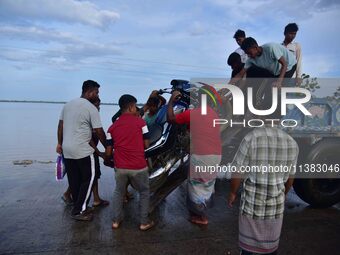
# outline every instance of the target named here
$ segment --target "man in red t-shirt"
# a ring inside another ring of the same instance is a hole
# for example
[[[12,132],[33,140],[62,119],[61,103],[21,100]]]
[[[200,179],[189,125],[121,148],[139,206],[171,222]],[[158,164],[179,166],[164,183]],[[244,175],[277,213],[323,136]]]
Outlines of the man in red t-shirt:
[[[188,186],[187,205],[190,215],[190,221],[195,224],[208,225],[207,208],[212,207],[212,196],[214,192],[214,188],[217,172],[211,170],[221,162],[221,141],[219,128],[213,126],[213,120],[219,118],[215,110],[217,105],[217,100],[214,95],[217,94],[212,87],[203,87],[200,91],[199,96],[203,93],[207,95],[207,103],[206,114],[202,114],[200,106],[194,109],[185,111],[174,116],[173,105],[181,95],[179,91],[174,91],[169,101],[167,114],[168,122],[179,124],[187,124],[190,128],[190,133],[191,137],[190,142],[191,147],[190,156],[190,169],[188,179]]]
[[[113,123],[108,130],[107,138],[106,157],[111,158],[114,153],[113,159],[114,161],[116,185],[114,193],[114,219],[112,225],[112,229],[117,229],[123,219],[123,203],[128,182],[140,193],[140,208],[141,219],[140,230],[145,230],[149,229],[154,225],[153,221],[150,221],[148,216],[149,204],[149,176],[147,164],[145,157],[144,151],[148,146],[148,129],[144,120],[136,115],[137,108],[136,107],[136,98],[131,95],[122,95],[119,100],[119,105],[122,113],[118,120]]]

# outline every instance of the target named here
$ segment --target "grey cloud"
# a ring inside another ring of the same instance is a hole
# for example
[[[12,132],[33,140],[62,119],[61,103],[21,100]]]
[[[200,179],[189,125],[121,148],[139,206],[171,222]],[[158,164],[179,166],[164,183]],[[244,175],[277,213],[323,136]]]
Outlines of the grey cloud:
[[[7,36],[9,38],[19,39],[33,41],[42,42],[46,42],[55,41],[67,43],[74,43],[79,41],[77,37],[76,37],[71,34],[57,31],[53,29],[48,29],[40,27],[30,26],[31,27],[17,26],[0,26],[0,32],[3,36]]]
[[[258,20],[258,18],[263,18],[267,17],[271,20],[275,17],[289,17],[295,19],[307,19],[313,16],[313,14],[330,10],[336,6],[340,5],[340,2],[337,0],[326,0],[322,1],[318,0],[306,0],[302,1],[290,0],[281,1],[273,0],[263,0],[259,1],[245,0],[241,1],[237,0],[223,1],[225,0],[210,0],[212,4],[219,6],[226,9],[233,20],[240,20],[244,22],[246,21],[248,22],[252,20]]]
[[[32,26],[28,27],[22,26],[0,26],[0,32],[5,38],[9,39],[35,42],[39,43],[39,48],[29,46],[27,49],[23,48],[15,50],[16,49],[8,49],[0,54],[1,57],[7,60],[14,61],[32,61],[33,58],[42,63],[44,59],[48,59],[48,63],[53,64],[57,64],[68,63],[76,60],[79,61],[91,57],[99,57],[117,55],[123,54],[122,53],[121,47],[129,43],[119,42],[108,42],[104,43],[90,42],[81,37],[74,34],[64,32],[49,28]],[[48,43],[53,43],[53,48],[47,47]]]
[[[20,0],[0,0],[0,17],[1,15],[3,20],[5,18],[10,19],[14,18],[34,21],[43,19],[44,20],[51,20],[70,23],[80,23],[100,28],[104,28],[111,23],[115,22],[119,19],[120,15],[116,12],[108,10],[101,10],[95,5],[87,1],[63,0],[36,0],[32,1]]]
[[[93,43],[81,43],[83,44],[71,45],[66,46],[63,52],[68,59],[78,60],[80,59],[84,59],[92,57],[96,58],[107,57],[114,55],[120,55],[122,54],[122,50],[118,46],[105,44]]]
[[[100,62],[104,58],[108,58],[112,56],[122,55],[122,49],[113,45],[90,43],[92,44],[82,43],[80,44],[70,44],[63,48],[59,50],[53,50],[44,52],[41,56],[42,59],[47,59],[50,64],[60,64],[71,65],[75,64],[76,65],[89,62],[89,60],[95,62]]]
[[[315,1],[317,2],[316,7],[322,9],[327,9],[332,8],[336,6],[339,6],[340,4],[340,2],[337,0],[323,0],[319,1]]]
[[[0,58],[2,58],[6,60],[17,62],[20,62],[24,60],[29,60],[34,58],[36,54],[37,53],[26,51],[17,51],[16,49],[6,48],[2,48],[0,52]]]
[[[15,66],[25,66],[30,65],[39,67],[48,66],[59,69],[68,71],[78,69],[85,65],[98,63],[102,63],[103,58],[108,58],[111,56],[121,55],[122,51],[120,48],[114,45],[90,43],[92,44],[82,43],[63,45],[62,47],[51,49],[35,49],[3,48],[0,52],[0,59],[4,59],[15,64]]]

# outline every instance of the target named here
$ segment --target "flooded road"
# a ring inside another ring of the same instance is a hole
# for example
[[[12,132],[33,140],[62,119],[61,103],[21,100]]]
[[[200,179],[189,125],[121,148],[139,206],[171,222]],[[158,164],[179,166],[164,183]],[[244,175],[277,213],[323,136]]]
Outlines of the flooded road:
[[[238,209],[236,205],[231,209],[227,207],[226,199],[229,188],[229,181],[218,181],[216,187],[215,206],[209,212],[209,225],[205,227],[199,227],[189,222],[185,203],[186,185],[181,185],[156,208],[152,215],[157,225],[152,229],[146,232],[139,232],[138,195],[134,193],[134,198],[125,207],[125,218],[119,230],[111,230],[112,204],[112,195],[114,187],[114,177],[113,170],[102,166],[102,176],[100,180],[99,189],[102,198],[111,201],[108,207],[95,209],[93,222],[76,222],[69,217],[70,208],[65,206],[60,198],[67,186],[67,181],[56,182],[54,174],[54,164],[41,164],[35,162],[29,166],[14,165],[7,169],[0,169],[0,193],[2,198],[0,202],[0,254],[42,253],[47,254],[91,254],[96,253],[117,254],[238,254]],[[340,254],[340,204],[331,208],[319,210],[310,208],[291,191],[288,195],[279,251],[279,254],[306,254],[311,255]]]

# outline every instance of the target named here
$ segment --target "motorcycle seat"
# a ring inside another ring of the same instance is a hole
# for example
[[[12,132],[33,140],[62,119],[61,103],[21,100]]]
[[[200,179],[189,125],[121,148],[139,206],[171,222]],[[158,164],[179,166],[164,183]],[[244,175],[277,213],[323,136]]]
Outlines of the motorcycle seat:
[[[157,114],[156,121],[155,121],[157,124],[162,126],[167,120],[167,109],[168,105],[163,105],[159,110]]]
[[[154,143],[159,140],[162,135],[163,129],[163,127],[157,123],[152,124],[154,125],[148,126],[149,132],[149,140],[151,146]]]

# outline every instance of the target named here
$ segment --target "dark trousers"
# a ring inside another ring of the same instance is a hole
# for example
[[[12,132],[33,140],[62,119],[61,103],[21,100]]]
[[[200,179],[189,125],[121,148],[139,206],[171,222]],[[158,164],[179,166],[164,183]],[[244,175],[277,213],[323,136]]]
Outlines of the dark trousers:
[[[258,253],[254,253],[243,250],[242,249],[240,255],[260,255]],[[277,255],[278,254],[277,251],[274,251],[274,252],[266,254],[267,255]]]
[[[247,87],[253,87],[253,103],[255,108],[260,110],[261,109],[269,109],[272,104],[272,83],[279,77],[272,74],[268,70],[255,66],[251,66],[247,71],[247,77],[248,81],[247,83]],[[294,65],[290,71],[286,72],[284,77],[285,79],[283,82],[282,87],[291,87],[295,85],[295,80],[291,79],[296,70],[296,65]],[[281,111],[280,107],[277,107],[277,110],[269,117],[275,119],[281,119]],[[281,104],[281,97],[279,93],[278,102],[278,106],[282,105]]]
[[[295,73],[297,65],[295,64],[291,69],[290,71],[286,72],[284,78],[292,78],[294,73]]]
[[[273,74],[267,70],[263,68],[255,66],[251,66],[247,71],[247,78],[278,78],[279,76]],[[296,70],[296,65],[294,65],[290,70],[286,72],[284,78],[292,78],[292,77]]]
[[[92,187],[95,175],[95,166],[94,155],[89,156],[81,159],[65,159],[65,166],[67,170],[68,181],[74,203],[74,207],[71,213],[75,215],[85,211],[87,207],[90,198],[91,192]]]

